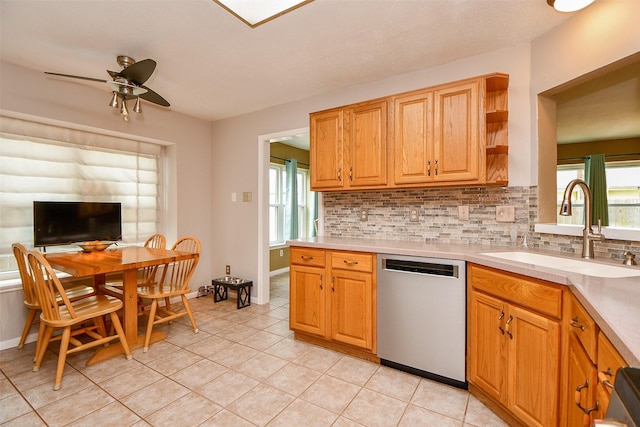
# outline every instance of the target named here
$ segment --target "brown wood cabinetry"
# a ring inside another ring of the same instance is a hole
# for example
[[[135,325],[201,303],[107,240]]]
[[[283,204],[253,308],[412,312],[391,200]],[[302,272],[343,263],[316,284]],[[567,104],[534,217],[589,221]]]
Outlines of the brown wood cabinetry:
[[[312,341],[362,357],[366,353],[368,359],[375,359],[375,254],[291,247],[290,287],[290,328],[296,332],[296,337],[304,339],[320,338]]]
[[[508,181],[508,75],[497,73],[396,95],[385,98],[310,114],[310,151],[311,189],[315,191],[329,191],[355,189],[404,188],[452,185],[474,185],[493,184],[506,185]]]
[[[377,100],[313,114],[310,117],[310,144],[311,184],[312,190],[322,190],[360,188],[383,186],[387,184],[387,123],[388,109],[386,100]]]
[[[567,390],[564,398],[566,407],[566,426],[591,426],[596,418],[604,418],[608,405],[615,378],[615,372],[626,363],[581,304],[574,296],[568,294],[567,330],[569,338],[568,361],[567,369],[568,373]]]
[[[519,421],[529,426],[549,426],[557,424],[560,366],[560,321],[562,288],[558,286],[522,276],[509,274],[469,263],[468,270],[469,300],[468,335],[468,381]]]

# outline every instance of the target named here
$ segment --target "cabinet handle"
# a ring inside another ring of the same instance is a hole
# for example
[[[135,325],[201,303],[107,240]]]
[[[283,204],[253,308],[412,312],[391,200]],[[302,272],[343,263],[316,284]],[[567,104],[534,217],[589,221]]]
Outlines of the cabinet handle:
[[[503,309],[497,319],[500,321],[504,318],[505,313]],[[500,323],[499,327],[498,327],[501,332],[502,336],[503,335],[505,334],[505,330],[503,328],[501,324]]]
[[[438,175],[438,160],[435,160],[435,175]]]
[[[358,263],[358,261],[350,261],[345,259],[345,260],[342,261],[347,265],[357,265]]]
[[[351,181],[353,180],[352,175],[353,177],[353,167],[351,166],[349,170],[349,180]]]
[[[342,181],[342,168],[338,168],[338,172],[337,170],[338,176],[338,180],[341,181]]]
[[[322,279],[323,281],[323,275],[320,275],[320,283],[319,281],[320,290],[323,290]]]
[[[331,282],[331,288],[332,292],[335,292],[334,284],[335,280],[335,277],[332,277]]]
[[[613,375],[611,368],[609,368],[605,371],[600,371],[598,374],[598,380],[605,386],[612,389],[614,388],[614,385],[609,380]]]
[[[574,400],[579,409],[586,415],[588,415],[592,412],[598,410],[599,405],[597,400],[594,406],[590,408],[585,408],[580,404],[581,396],[581,390],[589,388],[589,380],[587,379],[584,384],[580,385],[576,388],[574,396]]]
[[[313,256],[307,256],[301,255],[301,259],[305,261],[309,261],[314,259]]]
[[[510,315],[506,322],[507,327],[506,332],[509,335],[510,339],[513,339],[513,335],[512,334],[509,330],[508,328],[513,319],[513,317],[514,316]]]
[[[580,325],[578,316],[577,316],[573,318],[571,323],[570,324],[572,327],[580,329],[582,331],[586,330],[585,329],[584,325]]]
[[[431,176],[431,164],[430,160],[428,160],[427,165],[428,166],[427,169],[427,175],[430,176]]]

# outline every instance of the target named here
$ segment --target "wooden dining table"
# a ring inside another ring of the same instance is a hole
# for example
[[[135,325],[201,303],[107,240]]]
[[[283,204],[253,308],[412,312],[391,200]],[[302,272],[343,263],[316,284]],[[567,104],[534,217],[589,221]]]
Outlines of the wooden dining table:
[[[99,291],[99,286],[105,283],[107,273],[123,273],[123,328],[130,350],[144,346],[144,335],[138,335],[138,300],[137,296],[138,278],[138,270],[145,267],[167,264],[177,261],[198,257],[198,253],[181,252],[165,249],[130,246],[91,252],[77,252],[51,253],[44,255],[53,268],[75,277],[93,277],[95,289]],[[121,345],[117,344],[100,349],[88,360],[87,365],[111,358],[123,352]],[[151,338],[152,343],[166,338],[166,334],[159,331],[154,331]]]

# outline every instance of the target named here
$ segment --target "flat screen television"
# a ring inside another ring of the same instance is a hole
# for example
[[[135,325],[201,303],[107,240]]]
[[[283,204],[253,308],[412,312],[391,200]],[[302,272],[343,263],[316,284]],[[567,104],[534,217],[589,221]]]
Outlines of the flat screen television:
[[[80,242],[103,241],[114,242],[122,239],[121,202],[69,202],[47,201],[34,201],[33,207],[34,229],[34,246],[46,246],[72,244]]]

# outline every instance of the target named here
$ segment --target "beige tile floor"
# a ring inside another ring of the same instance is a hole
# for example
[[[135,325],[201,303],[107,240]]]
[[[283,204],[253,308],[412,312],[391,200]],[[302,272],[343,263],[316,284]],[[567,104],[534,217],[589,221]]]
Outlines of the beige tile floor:
[[[128,361],[121,357],[89,367],[85,366],[89,352],[78,354],[68,358],[61,391],[52,391],[57,347],[51,345],[40,372],[31,372],[34,345],[0,351],[0,425],[5,426],[235,426],[371,426],[506,426],[498,417],[465,391],[294,340],[288,326],[288,274],[272,278],[271,304],[235,310],[235,298],[215,305],[211,296],[190,300],[201,333],[194,334],[186,319],[164,326],[169,338],[150,347],[148,354],[136,349],[133,360]]]

